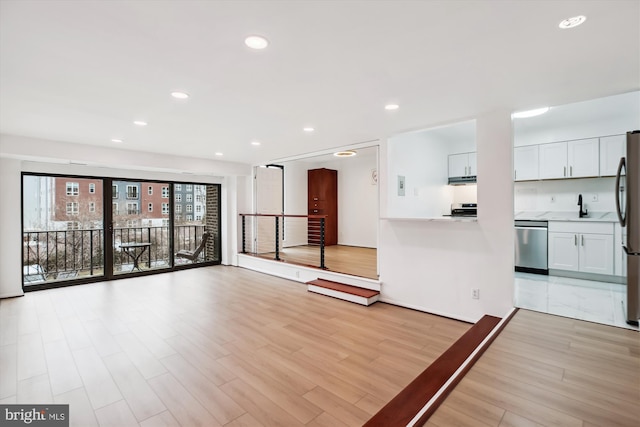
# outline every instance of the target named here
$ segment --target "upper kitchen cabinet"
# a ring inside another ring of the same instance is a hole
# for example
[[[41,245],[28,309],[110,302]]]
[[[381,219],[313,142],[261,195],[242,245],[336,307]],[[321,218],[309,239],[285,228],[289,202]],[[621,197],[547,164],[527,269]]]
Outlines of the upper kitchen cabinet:
[[[615,176],[617,172],[617,168],[621,158],[625,156],[625,151],[626,135],[617,135],[602,137],[600,139],[600,176]]]
[[[471,152],[467,153],[450,154],[448,157],[448,178],[473,177],[477,175],[477,152]]]
[[[598,138],[585,139],[545,144],[541,144],[539,150],[540,167],[540,179],[592,177],[598,176],[599,172],[599,143]]]
[[[514,181],[520,181],[535,180],[539,179],[539,145],[530,145],[532,146],[514,147]]]

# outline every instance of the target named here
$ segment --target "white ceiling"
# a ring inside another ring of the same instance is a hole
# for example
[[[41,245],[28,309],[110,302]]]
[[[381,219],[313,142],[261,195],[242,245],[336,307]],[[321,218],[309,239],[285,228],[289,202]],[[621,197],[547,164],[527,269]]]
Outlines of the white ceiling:
[[[0,5],[0,133],[112,147],[111,138],[123,138],[119,148],[254,163],[384,138],[402,132],[469,118],[494,109],[522,110],[543,105],[557,105],[640,89],[640,1],[529,1],[525,0],[417,1],[151,1],[1,0]],[[266,36],[272,44],[264,51],[252,51],[243,45],[244,36],[257,33]],[[559,30],[560,20],[580,14],[588,16],[585,24],[573,30]],[[192,98],[181,102],[169,97],[172,90],[186,90]],[[400,110],[389,112],[382,107],[390,101],[400,104]],[[144,129],[131,124],[138,119],[150,122]],[[306,135],[301,128],[311,125],[318,130]],[[249,144],[253,139],[263,142],[259,148]]]

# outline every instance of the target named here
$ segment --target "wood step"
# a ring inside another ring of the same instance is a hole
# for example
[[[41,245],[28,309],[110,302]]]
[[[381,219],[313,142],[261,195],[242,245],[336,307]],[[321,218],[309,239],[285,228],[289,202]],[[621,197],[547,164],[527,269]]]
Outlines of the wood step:
[[[307,282],[308,291],[325,295],[368,306],[379,300],[380,291],[367,289],[323,279],[318,279]]]

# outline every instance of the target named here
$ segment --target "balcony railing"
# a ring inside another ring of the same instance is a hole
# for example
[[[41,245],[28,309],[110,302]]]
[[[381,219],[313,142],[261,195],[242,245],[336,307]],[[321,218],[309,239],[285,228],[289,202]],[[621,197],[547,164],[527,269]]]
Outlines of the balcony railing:
[[[77,230],[61,230],[31,231],[23,233],[23,281],[26,286],[50,281],[67,280],[78,277],[104,276],[105,249],[104,244],[104,229],[79,229]],[[152,243],[139,260],[140,269],[152,269],[169,268],[171,264],[169,226],[115,228],[113,232],[113,270],[116,274],[130,272],[134,266],[132,260],[119,246],[124,243]],[[205,225],[176,225],[174,229],[174,253],[183,250],[195,250],[200,243],[205,229]],[[203,260],[208,260],[215,255],[207,253],[205,247]],[[175,259],[174,263],[182,263],[183,260]]]
[[[240,214],[242,239],[242,253],[287,262],[327,269],[325,262],[325,227],[326,215],[280,215],[258,214]]]

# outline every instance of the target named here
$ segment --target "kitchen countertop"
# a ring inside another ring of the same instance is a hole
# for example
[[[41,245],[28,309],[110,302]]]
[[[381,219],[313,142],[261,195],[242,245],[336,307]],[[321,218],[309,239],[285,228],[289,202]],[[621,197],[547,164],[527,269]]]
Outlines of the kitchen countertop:
[[[580,218],[577,211],[547,211],[543,212],[537,211],[523,211],[519,212],[515,212],[515,219],[520,220],[556,221],[598,222],[610,222],[614,223],[618,222],[617,214],[614,212],[589,212],[588,216]]]

